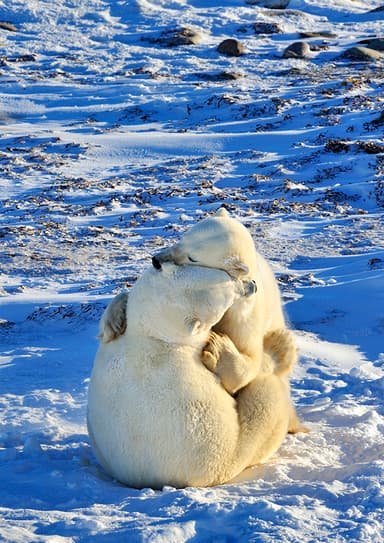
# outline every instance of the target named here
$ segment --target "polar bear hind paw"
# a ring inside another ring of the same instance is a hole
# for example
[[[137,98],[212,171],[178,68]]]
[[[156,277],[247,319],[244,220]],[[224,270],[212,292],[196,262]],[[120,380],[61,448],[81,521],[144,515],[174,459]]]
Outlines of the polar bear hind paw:
[[[304,425],[296,413],[294,408],[292,406],[292,408],[289,420],[288,431],[289,434],[304,433],[309,433],[310,431],[308,427]]]
[[[292,372],[293,368],[297,361],[297,348],[294,337],[291,331],[285,328],[281,328],[270,332],[264,336],[264,349],[273,359],[275,364],[274,373],[280,376],[289,374]]]

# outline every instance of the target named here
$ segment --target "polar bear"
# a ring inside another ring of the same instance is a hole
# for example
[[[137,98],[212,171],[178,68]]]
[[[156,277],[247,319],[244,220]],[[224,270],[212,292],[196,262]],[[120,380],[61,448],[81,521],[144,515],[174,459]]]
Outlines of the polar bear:
[[[281,345],[285,337],[270,338],[270,352],[264,354],[269,361],[265,366],[274,370],[259,373],[248,385],[240,390],[235,398],[225,390],[218,377],[201,363],[201,354],[213,327],[230,307],[240,299],[252,299],[255,295],[254,282],[231,278],[225,271],[195,266],[180,266],[165,262],[159,271],[149,268],[135,284],[130,293],[126,310],[129,326],[117,340],[106,343],[101,341],[90,380],[87,412],[89,435],[97,458],[109,474],[128,486],[162,488],[165,484],[176,487],[216,485],[230,480],[247,467],[264,461],[279,448],[287,432],[290,400],[282,375],[290,371],[288,355],[282,364],[275,362],[274,345]],[[286,335],[288,351],[291,339]]]
[[[176,244],[157,253],[152,260],[154,268],[161,269],[165,262],[172,262],[179,265],[186,264],[195,265],[224,270],[235,278],[250,278],[256,281],[258,293],[254,297],[238,299],[226,312],[221,320],[215,326],[203,358],[208,367],[213,367],[209,352],[214,351],[216,356],[221,353],[218,367],[223,375],[228,371],[232,380],[234,363],[238,374],[236,378],[237,388],[228,383],[228,389],[234,392],[246,385],[260,372],[268,369],[263,367],[267,360],[264,356],[264,340],[270,332],[286,328],[278,286],[270,265],[256,250],[252,237],[246,227],[237,220],[231,217],[225,209],[221,208],[216,215],[203,219],[186,232]],[[127,295],[123,293],[112,300],[104,314],[100,327],[100,338],[105,342],[112,341],[124,331],[127,324],[125,310]],[[307,430],[298,417],[292,403],[290,417],[289,432],[294,433]],[[286,381],[289,390],[288,375]]]

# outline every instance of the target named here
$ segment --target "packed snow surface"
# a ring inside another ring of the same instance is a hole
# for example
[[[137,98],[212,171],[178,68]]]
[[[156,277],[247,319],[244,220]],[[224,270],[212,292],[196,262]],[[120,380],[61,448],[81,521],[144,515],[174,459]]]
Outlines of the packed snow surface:
[[[0,542],[104,542],[197,543],[264,542],[379,543],[384,541],[384,222],[384,91],[384,10],[382,0],[291,0],[284,9],[271,9],[256,1],[228,0],[217,3],[207,0],[16,0],[0,2],[0,199]],[[311,433],[288,436],[280,450],[267,464],[249,469],[234,482],[215,488],[136,490],[119,485],[100,469],[90,449],[85,422],[87,387],[97,345],[97,322],[109,299],[135,282],[156,250],[173,242],[192,224],[223,205],[250,229],[259,251],[271,261],[280,284],[287,316],[298,338],[301,358],[292,380],[293,398]],[[245,49],[241,56],[220,55],[216,47],[226,38],[238,40]],[[298,40],[309,44],[302,58],[286,58],[285,49]],[[196,43],[182,43],[191,34]]]

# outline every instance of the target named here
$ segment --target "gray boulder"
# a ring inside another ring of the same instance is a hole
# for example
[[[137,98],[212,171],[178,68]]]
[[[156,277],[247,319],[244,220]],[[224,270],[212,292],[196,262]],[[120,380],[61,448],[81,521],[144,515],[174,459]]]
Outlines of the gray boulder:
[[[291,44],[284,50],[283,54],[283,58],[297,58],[301,59],[306,58],[309,56],[311,50],[307,42],[301,41],[297,42],[295,42]]]
[[[378,51],[367,47],[356,46],[346,50],[342,55],[342,57],[352,60],[359,61],[378,61],[376,60],[384,59],[384,55]]]
[[[227,39],[223,41],[218,45],[217,50],[219,53],[224,54],[228,56],[240,56],[244,54],[245,53],[245,49],[243,45],[238,40],[234,39]]]
[[[268,35],[273,34],[279,34],[283,33],[283,31],[281,27],[276,23],[262,22],[257,22],[253,24],[253,29],[256,34],[264,34]]]

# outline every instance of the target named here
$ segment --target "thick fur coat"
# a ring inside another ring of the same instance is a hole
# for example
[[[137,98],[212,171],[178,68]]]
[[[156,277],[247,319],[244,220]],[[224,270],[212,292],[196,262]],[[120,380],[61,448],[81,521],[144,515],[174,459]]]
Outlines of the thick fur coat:
[[[254,280],[257,286],[257,294],[249,298],[240,298],[228,309],[220,320],[214,327],[210,345],[206,351],[204,361],[212,370],[221,375],[224,383],[233,394],[246,385],[261,372],[271,371],[265,365],[269,359],[264,356],[264,344],[268,336],[279,330],[287,330],[277,283],[270,265],[256,249],[252,237],[246,227],[227,213],[225,209],[220,209],[218,213],[199,222],[186,232],[176,244],[161,251],[153,257],[153,266],[160,270],[165,263],[170,262],[180,265],[188,264],[224,270],[235,278],[242,278]],[[104,315],[100,329],[101,339],[105,342],[113,340],[125,330],[127,323],[125,308],[127,294],[121,294],[112,301]],[[289,432],[308,431],[298,418],[291,401]],[[289,364],[292,368],[297,358],[296,349],[288,349],[292,357]],[[211,364],[209,352],[219,359]],[[287,374],[286,387],[289,393],[290,388]],[[238,374],[232,373],[235,367]]]
[[[129,486],[160,488],[166,484],[177,487],[214,485],[228,481],[248,466],[264,461],[278,449],[287,431],[290,402],[285,380],[281,375],[287,369],[273,364],[273,339],[270,345],[270,355],[265,353],[267,371],[262,371],[234,397],[225,390],[219,377],[201,363],[201,354],[210,337],[210,329],[221,320],[225,312],[240,299],[251,300],[254,296],[254,282],[230,278],[226,272],[197,266],[177,266],[165,262],[159,272],[154,269],[147,270],[131,290],[126,308],[129,327],[116,341],[101,342],[96,358],[89,387],[88,418],[89,435],[98,460],[112,476]]]

